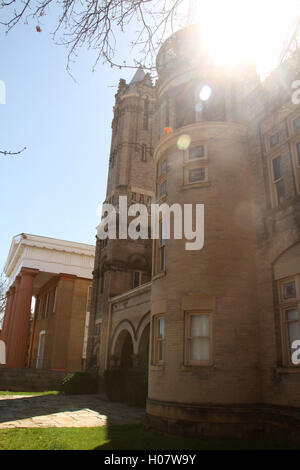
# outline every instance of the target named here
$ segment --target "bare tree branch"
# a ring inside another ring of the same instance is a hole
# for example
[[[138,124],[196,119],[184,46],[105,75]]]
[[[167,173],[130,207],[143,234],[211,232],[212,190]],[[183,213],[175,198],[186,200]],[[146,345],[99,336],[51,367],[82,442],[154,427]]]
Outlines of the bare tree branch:
[[[25,146],[22,150],[15,152],[3,150],[0,150],[0,154],[4,155],[4,156],[8,155],[12,156],[20,154],[27,149],[26,148]]]
[[[6,293],[7,289],[7,281],[4,275],[4,273],[1,273],[0,276],[0,331],[2,327],[2,324],[5,312],[6,303],[7,297]]]
[[[167,36],[172,34],[175,28],[182,27],[192,23],[195,15],[197,0],[59,0],[0,0],[0,10],[2,9],[8,19],[0,23],[6,27],[7,32],[14,28],[22,19],[25,23],[31,20],[38,22],[36,28],[38,32],[42,31],[40,26],[41,18],[46,16],[50,8],[58,8],[59,14],[58,22],[53,34],[54,40],[68,47],[68,70],[73,57],[76,57],[78,49],[85,45],[89,49],[97,50],[96,64],[101,60],[105,63],[121,68],[134,68],[142,66],[146,69],[153,70],[155,57],[158,49]],[[116,54],[120,50],[118,41],[126,42],[126,35],[130,34],[132,24],[138,24],[138,30],[134,34],[135,39],[127,45],[139,50],[134,54],[138,59],[129,64],[116,58]]]

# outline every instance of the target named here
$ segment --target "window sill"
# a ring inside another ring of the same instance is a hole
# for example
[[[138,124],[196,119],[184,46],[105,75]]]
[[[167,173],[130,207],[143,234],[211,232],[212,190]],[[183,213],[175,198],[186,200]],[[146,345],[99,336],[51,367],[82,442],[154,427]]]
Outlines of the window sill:
[[[167,193],[165,193],[165,194],[159,197],[156,202],[158,204],[160,204],[166,201],[167,197]]]
[[[202,369],[209,370],[214,370],[216,369],[216,365],[212,363],[208,364],[204,364],[198,363],[200,364],[185,364],[181,365],[181,371],[185,371],[200,370],[204,370]]]
[[[162,278],[162,277],[166,276],[166,271],[161,271],[163,272],[160,272],[156,274],[153,276],[152,277],[152,281],[158,279]]]
[[[184,190],[203,187],[208,187],[212,184],[210,182],[207,181],[203,182],[191,183],[182,185],[182,189]]]
[[[154,365],[150,365],[150,370],[153,371],[163,371],[165,369],[165,365],[163,364],[152,364]]]
[[[276,372],[279,374],[295,374],[300,373],[300,363],[299,365],[278,367],[276,368]]]

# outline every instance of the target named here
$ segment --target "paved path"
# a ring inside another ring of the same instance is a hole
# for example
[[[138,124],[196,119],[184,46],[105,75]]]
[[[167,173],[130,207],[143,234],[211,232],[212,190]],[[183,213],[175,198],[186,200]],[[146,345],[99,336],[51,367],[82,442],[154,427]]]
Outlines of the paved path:
[[[75,396],[53,395],[30,396],[12,395],[0,395],[0,429],[37,427],[41,428],[46,427],[85,427],[102,426],[108,424],[129,424],[141,422],[145,414],[145,409],[130,407],[124,404],[109,402],[104,396],[96,395],[85,395]]]

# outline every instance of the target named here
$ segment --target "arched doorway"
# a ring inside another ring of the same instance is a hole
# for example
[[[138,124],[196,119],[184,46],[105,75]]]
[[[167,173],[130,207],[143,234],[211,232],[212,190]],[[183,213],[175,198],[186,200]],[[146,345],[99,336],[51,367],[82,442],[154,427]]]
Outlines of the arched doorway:
[[[140,338],[138,349],[138,367],[144,370],[148,370],[149,352],[149,344],[150,328],[150,324],[148,324],[144,329]]]
[[[114,365],[123,369],[133,368],[133,360],[134,354],[133,341],[131,335],[127,329],[123,329],[117,336],[112,349],[115,363]]]
[[[126,332],[126,335],[121,349],[120,366],[122,368],[132,368],[133,364],[133,347],[132,340],[128,332]]]

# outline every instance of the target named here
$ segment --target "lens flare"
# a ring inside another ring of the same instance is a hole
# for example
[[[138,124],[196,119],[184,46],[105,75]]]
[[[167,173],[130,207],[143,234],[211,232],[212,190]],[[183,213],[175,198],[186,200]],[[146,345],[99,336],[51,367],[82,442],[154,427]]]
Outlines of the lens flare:
[[[184,134],[180,136],[177,141],[177,146],[179,150],[186,150],[190,146],[191,140],[190,136],[186,134]]]
[[[204,85],[201,89],[199,94],[200,100],[205,101],[207,101],[210,97],[212,93],[212,90],[210,86],[208,85]]]

